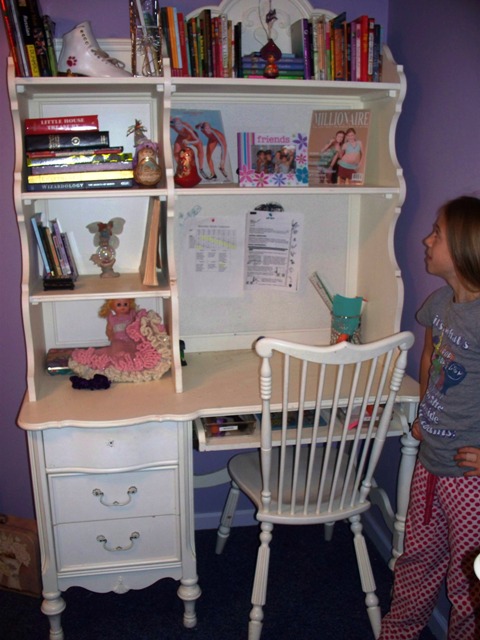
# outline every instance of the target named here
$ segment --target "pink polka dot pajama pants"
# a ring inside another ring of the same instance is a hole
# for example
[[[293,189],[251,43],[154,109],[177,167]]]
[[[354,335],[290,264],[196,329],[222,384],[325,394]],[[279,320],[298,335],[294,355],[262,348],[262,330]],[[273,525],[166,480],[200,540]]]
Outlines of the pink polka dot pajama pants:
[[[383,618],[381,632],[379,640],[415,640],[426,625],[435,606],[440,588],[445,577],[448,597],[452,605],[449,623],[448,640],[480,640],[480,581],[476,578],[473,568],[474,559],[480,552],[480,477],[434,477],[417,461],[412,482],[409,507],[407,516],[404,553],[396,560],[393,596],[390,612]]]

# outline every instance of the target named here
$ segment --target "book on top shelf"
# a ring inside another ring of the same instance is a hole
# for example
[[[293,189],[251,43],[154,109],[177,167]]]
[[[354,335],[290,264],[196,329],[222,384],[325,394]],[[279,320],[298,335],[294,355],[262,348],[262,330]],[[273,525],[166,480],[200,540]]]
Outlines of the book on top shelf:
[[[304,79],[312,79],[312,47],[310,29],[310,24],[309,20],[305,18],[301,18],[293,23],[291,26],[291,40],[292,52],[298,57],[302,58],[304,62]]]
[[[135,185],[133,178],[128,179],[88,180],[79,181],[59,182],[53,182],[34,184],[26,184],[26,192],[57,191],[82,190],[122,189],[129,188]]]
[[[370,110],[314,110],[312,115],[308,149],[309,186],[359,186],[364,184],[367,155],[368,138],[371,116]]]
[[[45,34],[45,39],[50,69],[52,76],[58,76],[58,71],[57,60],[55,48],[55,23],[49,15],[43,15],[42,18],[43,26]]]
[[[125,153],[121,151],[107,152],[103,149],[101,153],[79,153],[63,154],[45,157],[26,157],[26,163],[31,172],[45,173],[58,171],[62,169],[67,170],[66,166],[75,171],[84,170],[98,170],[98,168],[132,168],[133,164],[133,154],[129,152]]]
[[[43,150],[47,150],[68,149],[72,150],[105,147],[109,146],[109,131],[80,131],[78,132],[68,132],[47,134],[25,135],[25,149],[27,152]]]
[[[69,116],[45,118],[26,118],[24,122],[24,134],[31,135],[68,132],[87,131],[99,131],[98,115],[83,115],[81,116]]]
[[[41,13],[38,0],[26,0],[34,43],[35,51],[39,68],[40,76],[47,77],[52,76],[50,65],[42,14]],[[17,0],[20,4],[22,0]]]
[[[91,155],[108,156],[123,154],[123,146],[115,147],[89,148],[84,150],[64,149],[51,150],[45,149],[37,151],[26,151],[27,164],[28,166],[47,164],[49,159],[54,164],[66,158],[84,158]],[[107,161],[106,157],[101,161]],[[86,162],[94,161],[92,160],[85,160]],[[78,160],[83,162],[84,160]]]
[[[28,76],[28,65],[23,46],[23,42],[19,28],[16,25],[16,19],[14,13],[14,8],[8,0],[0,0],[0,4],[6,35],[8,41],[10,54],[14,63],[15,73],[17,77]]]
[[[125,179],[133,178],[133,169],[119,170],[113,169],[115,170],[105,170],[97,172],[87,171],[82,171],[58,173],[52,173],[32,175],[27,175],[27,183],[30,184],[53,183],[57,183],[88,180],[91,181],[99,181]]]
[[[30,168],[31,175],[58,174],[69,174],[81,172],[95,173],[99,173],[107,171],[133,171],[133,162],[131,159],[123,161],[89,162],[78,163],[38,165]]]
[[[308,138],[307,134],[301,132],[292,134],[251,132],[239,132],[237,136],[239,183],[241,187],[294,186],[308,186],[308,171],[307,158]]]
[[[221,112],[216,110],[190,109],[171,109],[170,134],[175,170],[178,164],[180,151],[185,148],[189,148],[194,152],[196,168],[201,180],[200,184],[220,184],[233,183],[233,178],[227,141],[224,130]]]
[[[27,0],[11,0],[16,6],[19,17],[19,25],[23,39],[23,43],[26,54],[29,70],[28,76],[39,77],[41,74],[35,47],[35,43],[31,18],[29,9],[27,4]]]

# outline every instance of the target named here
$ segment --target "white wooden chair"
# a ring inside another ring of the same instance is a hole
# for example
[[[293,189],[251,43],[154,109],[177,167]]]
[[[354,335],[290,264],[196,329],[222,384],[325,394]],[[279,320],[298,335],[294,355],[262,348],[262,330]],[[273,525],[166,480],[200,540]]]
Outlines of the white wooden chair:
[[[368,497],[374,471],[382,450],[391,419],[395,398],[405,371],[408,350],[414,342],[413,333],[404,332],[368,344],[356,345],[345,342],[331,346],[315,347],[268,338],[258,340],[256,350],[261,358],[260,384],[262,401],[261,450],[238,454],[229,461],[228,469],[232,482],[217,536],[217,553],[221,553],[228,537],[240,490],[257,506],[256,518],[261,524],[260,541],[253,587],[248,640],[260,640],[266,599],[271,537],[274,523],[296,525],[319,523],[328,524],[348,519],[353,533],[354,546],[368,613],[375,638],[379,636],[381,616],[373,575],[359,516],[370,507]],[[271,413],[280,410],[282,414],[282,424],[279,430],[271,429]],[[298,409],[297,426],[287,424],[292,411]]]

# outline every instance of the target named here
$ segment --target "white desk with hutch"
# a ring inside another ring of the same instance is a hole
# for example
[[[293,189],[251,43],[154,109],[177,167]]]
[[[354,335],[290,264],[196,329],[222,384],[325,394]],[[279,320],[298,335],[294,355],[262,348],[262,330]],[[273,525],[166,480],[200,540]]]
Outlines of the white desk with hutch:
[[[307,279],[313,270],[322,273],[334,291],[369,299],[361,324],[364,342],[399,331],[404,288],[393,251],[393,233],[406,190],[394,150],[395,129],[406,87],[404,75],[385,46],[382,83],[234,79],[172,78],[166,60],[163,77],[115,79],[95,78],[14,78],[13,64],[9,64],[9,88],[16,143],[14,194],[23,255],[22,303],[28,363],[28,388],[17,422],[27,433],[42,557],[44,596],[42,610],[50,617],[51,639],[62,640],[61,615],[65,605],[60,593],[75,584],[99,592],[141,589],[166,576],[181,580],[178,593],[185,603],[184,625],[196,626],[195,601],[199,597],[194,546],[193,487],[210,483],[210,478],[193,478],[192,431],[196,417],[259,412],[258,361],[250,346],[260,334],[314,343],[328,343],[331,317]],[[237,131],[285,127],[308,132],[312,109],[369,108],[372,114],[365,187],[241,188],[236,185],[175,189],[169,129],[171,109],[192,107],[221,110],[234,167]],[[240,216],[268,200],[305,214],[305,232],[302,250],[302,284],[297,293],[251,292],[236,298],[203,298],[184,295],[179,261],[184,217],[195,208],[203,214]],[[127,128],[140,118],[152,138],[160,141],[165,167],[163,178],[157,188],[120,191],[29,193],[24,188],[23,122],[25,118],[83,114],[96,113],[115,143],[128,145]],[[141,307],[156,309],[164,319],[174,347],[172,371],[157,382],[113,384],[109,390],[94,392],[73,390],[67,378],[47,375],[43,365],[48,348],[105,344],[104,323],[96,314],[104,298],[133,297]],[[80,277],[74,291],[43,291],[41,271],[29,218],[40,211],[47,222],[56,217],[75,239],[80,260]],[[418,385],[407,377],[398,398],[398,414],[390,435],[402,436],[402,460],[394,540],[394,556],[400,552],[410,476],[417,450],[407,431],[418,401]],[[126,219],[115,266],[122,276],[103,280],[87,258],[92,252],[92,238],[85,225],[97,220],[105,222],[116,215]],[[153,200],[161,204],[159,247],[161,268],[155,271],[155,283],[144,284],[145,268],[141,259]],[[278,15],[287,16],[278,43],[286,52],[288,25],[298,18],[317,13],[305,0],[280,0],[275,3]],[[259,17],[255,7],[228,0],[219,7],[235,22]],[[210,442],[199,433],[200,450],[247,447],[246,439]],[[107,40],[101,44],[106,51],[128,61],[129,44]],[[179,338],[186,341],[188,367],[180,367]]]

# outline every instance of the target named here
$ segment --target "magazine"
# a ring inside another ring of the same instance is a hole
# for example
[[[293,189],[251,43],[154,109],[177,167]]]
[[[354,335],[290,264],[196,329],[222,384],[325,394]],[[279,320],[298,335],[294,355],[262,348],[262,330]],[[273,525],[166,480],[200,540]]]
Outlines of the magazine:
[[[227,144],[220,110],[189,109],[172,109],[170,123],[170,136],[173,153],[174,168],[176,171],[180,151],[187,146],[194,152],[196,168],[200,178],[200,184],[232,183],[233,179]]]
[[[308,171],[307,160],[308,138],[306,133],[285,134],[245,132],[237,133],[239,179],[240,187],[263,187],[308,186]]]
[[[312,114],[308,153],[309,186],[356,186],[364,184],[367,153],[367,145],[371,114],[369,110],[315,110]]]

